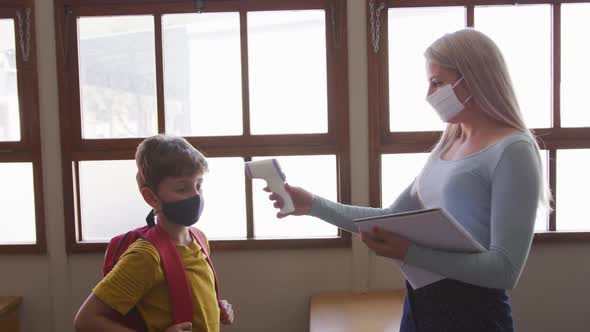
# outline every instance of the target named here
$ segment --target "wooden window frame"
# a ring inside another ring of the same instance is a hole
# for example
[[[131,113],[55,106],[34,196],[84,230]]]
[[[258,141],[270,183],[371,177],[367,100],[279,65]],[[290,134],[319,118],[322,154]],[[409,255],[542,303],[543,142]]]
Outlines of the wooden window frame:
[[[34,4],[34,0],[7,0],[0,3],[0,18],[14,20],[15,30],[15,36],[17,79],[21,140],[14,142],[0,142],[0,163],[18,162],[32,163],[35,212],[35,224],[36,242],[32,244],[0,244],[0,254],[46,254],[45,218],[44,211],[40,128],[36,46]],[[23,50],[20,45],[19,28],[17,10],[26,22],[27,11],[30,11],[30,23],[29,28],[23,21],[23,28],[26,34],[26,29],[30,29],[30,43],[27,47],[29,52],[27,62],[23,57]]]
[[[348,95],[348,68],[346,16],[346,0],[209,0],[202,12],[213,12],[236,11],[240,13],[243,111],[243,134],[239,136],[186,137],[189,142],[198,147],[209,157],[243,157],[247,162],[254,156],[292,155],[315,155],[330,154],[336,157],[338,196],[340,202],[351,203]],[[324,9],[326,13],[328,132],[324,134],[274,135],[250,135],[249,104],[247,34],[247,11],[293,10]],[[55,0],[55,9],[59,79],[59,91],[65,221],[66,248],[68,253],[91,252],[103,252],[106,248],[106,243],[81,242],[78,178],[77,166],[79,161],[134,159],[135,149],[143,138],[121,139],[82,139],[80,113],[79,75],[77,65],[77,40],[74,31],[76,17],[83,16],[124,15],[154,15],[158,125],[158,132],[165,131],[161,14],[194,13],[196,1],[190,0]],[[251,180],[245,179],[246,199],[247,239],[210,241],[213,249],[258,249],[351,247],[351,234],[339,230],[338,237],[313,239],[254,239],[252,190]]]
[[[388,25],[387,8],[420,7],[439,7],[454,6],[466,8],[466,27],[474,27],[475,6],[546,4],[551,5],[552,17],[551,27],[552,77],[551,83],[552,95],[552,122],[550,128],[533,129],[536,136],[540,138],[538,144],[548,152],[548,180],[554,199],[552,206],[553,209],[559,197],[556,191],[556,168],[557,150],[590,148],[590,127],[580,128],[561,128],[560,108],[561,50],[561,4],[572,3],[589,3],[590,1],[530,0],[513,1],[497,0],[411,0],[402,2],[390,0],[365,0],[367,8],[367,21],[368,41],[367,45],[368,63],[370,166],[370,202],[373,207],[381,207],[381,156],[385,154],[406,153],[418,153],[430,151],[440,137],[442,131],[408,132],[391,132],[389,115],[388,46]],[[556,217],[555,210],[549,215],[546,231],[535,231],[534,242],[559,242],[590,241],[590,231],[556,231]],[[380,17],[380,36],[379,51],[374,53],[371,35],[371,2],[375,11],[380,5],[385,4]]]

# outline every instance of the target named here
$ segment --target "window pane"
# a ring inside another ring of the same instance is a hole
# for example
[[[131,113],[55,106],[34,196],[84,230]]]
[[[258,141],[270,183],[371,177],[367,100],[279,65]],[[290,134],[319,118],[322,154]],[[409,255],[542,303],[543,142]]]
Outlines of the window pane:
[[[390,131],[421,131],[444,130],[444,124],[425,100],[428,88],[425,66],[424,52],[430,44],[445,33],[456,31],[465,26],[465,7],[440,7],[438,8],[399,8],[389,10],[389,87]]]
[[[0,141],[20,141],[20,123],[18,98],[17,77],[15,46],[15,36],[14,21],[11,19],[0,19]]]
[[[209,173],[205,174],[203,183],[204,197],[206,202],[201,219],[195,226],[203,230],[209,239],[243,239],[247,238],[247,227],[245,197],[244,158],[207,158],[209,166]]]
[[[3,207],[2,211],[3,215],[0,219],[0,244],[32,243],[36,243],[35,212],[35,205],[32,163],[0,163],[0,177],[4,182],[0,189],[0,199]]]
[[[583,149],[581,150],[558,150],[557,155],[556,218],[556,228],[560,231],[573,231],[582,230],[586,231],[590,230],[590,222],[586,213],[585,208],[588,204],[588,199],[586,194],[586,190],[590,185],[590,177],[587,176],[588,165],[590,165],[590,149]]]
[[[240,33],[240,22],[239,13],[203,13],[199,14],[163,15],[163,42],[166,114],[166,132],[184,136],[206,136],[241,135],[243,131],[242,118],[242,91]]]
[[[273,207],[272,203],[268,198],[268,194],[263,189],[267,182],[260,179],[253,179],[254,224],[255,238],[299,238],[334,237],[338,235],[338,231],[336,227],[316,218],[308,216],[290,216],[283,219],[277,219],[275,214],[279,211]],[[336,158],[332,154],[322,156],[297,156],[277,157],[283,171],[291,185],[302,187],[317,195],[336,201],[337,195]],[[253,160],[267,159],[272,157],[264,157],[262,158],[253,158]]]
[[[562,126],[567,127],[586,127],[590,126],[590,112],[588,112],[588,102],[586,99],[587,78],[590,77],[590,68],[588,65],[588,59],[590,59],[590,45],[588,41],[587,31],[590,31],[590,4],[562,4],[561,15],[561,46],[562,50],[561,55],[561,116]]]
[[[107,241],[114,236],[146,224],[145,218],[151,209],[141,196],[136,181],[137,168],[134,160],[123,160],[119,161],[84,161],[79,163],[81,220],[82,224],[82,240],[87,241]]]
[[[82,18],[78,19],[79,37],[79,65],[82,118],[82,136],[88,139],[146,137],[157,133],[157,118],[154,27],[153,16],[119,16],[115,17],[102,17]]]
[[[259,12],[248,13],[248,34],[251,134],[327,133],[327,82],[325,24],[325,12],[316,10],[301,11]]]
[[[517,6],[503,6],[475,7],[475,28],[485,33],[495,41],[503,54],[509,70],[519,104],[527,126],[534,128],[545,128],[551,125],[551,21],[551,5],[519,5]]]
[[[430,153],[405,153],[403,154],[383,154],[381,160],[382,176],[382,207],[390,206],[397,198],[418,175],[425,164]]]

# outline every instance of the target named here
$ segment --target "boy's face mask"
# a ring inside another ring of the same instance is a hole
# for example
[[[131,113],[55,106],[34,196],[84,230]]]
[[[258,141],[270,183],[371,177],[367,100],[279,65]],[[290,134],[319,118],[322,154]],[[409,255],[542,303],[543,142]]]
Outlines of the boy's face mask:
[[[188,227],[196,223],[200,218],[204,205],[204,199],[202,193],[201,193],[187,199],[171,202],[163,202],[161,208],[161,212],[163,212],[168,220],[180,225]]]

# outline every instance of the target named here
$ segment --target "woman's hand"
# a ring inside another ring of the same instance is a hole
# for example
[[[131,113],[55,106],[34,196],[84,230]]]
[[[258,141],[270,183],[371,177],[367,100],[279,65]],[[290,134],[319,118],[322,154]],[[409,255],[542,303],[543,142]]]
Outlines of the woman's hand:
[[[234,313],[232,305],[227,301],[225,300],[221,300],[219,301],[220,313],[220,317],[221,323],[225,325],[229,325],[233,324],[234,318]]]
[[[380,256],[387,257],[400,260],[404,259],[410,246],[412,243],[408,240],[396,234],[376,227],[373,229],[373,233],[361,232],[361,240],[373,251]]]
[[[183,322],[185,323],[181,323],[171,326],[164,331],[166,332],[184,332],[188,331],[191,332],[192,330],[192,322]]]
[[[293,187],[286,183],[285,184],[285,189],[289,194],[293,202],[294,208],[295,208],[293,212],[286,214],[280,212],[276,213],[278,218],[283,218],[289,215],[305,215],[309,213],[313,200],[313,195],[309,192],[302,188],[298,187]],[[282,203],[277,194],[272,193],[268,196],[270,200],[274,201],[273,207],[280,209],[282,207]],[[269,188],[265,186],[264,191],[270,192]]]

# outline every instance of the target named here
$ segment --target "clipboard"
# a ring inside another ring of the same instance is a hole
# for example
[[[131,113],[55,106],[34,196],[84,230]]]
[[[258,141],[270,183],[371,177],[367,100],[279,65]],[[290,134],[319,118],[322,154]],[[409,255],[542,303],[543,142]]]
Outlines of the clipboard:
[[[426,209],[381,216],[357,219],[353,220],[361,232],[373,233],[370,231],[375,227],[395,233],[418,245],[433,249],[453,252],[474,253],[485,252],[486,250],[452,215],[442,208]],[[400,267],[406,278],[413,288],[417,289],[445,278],[445,277],[421,268],[413,266],[400,262]]]

